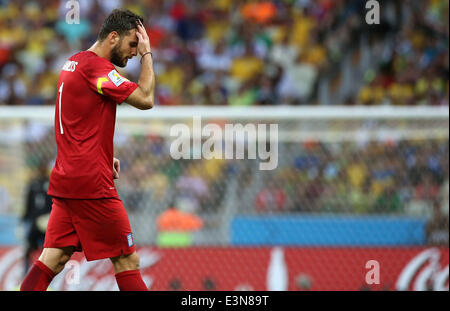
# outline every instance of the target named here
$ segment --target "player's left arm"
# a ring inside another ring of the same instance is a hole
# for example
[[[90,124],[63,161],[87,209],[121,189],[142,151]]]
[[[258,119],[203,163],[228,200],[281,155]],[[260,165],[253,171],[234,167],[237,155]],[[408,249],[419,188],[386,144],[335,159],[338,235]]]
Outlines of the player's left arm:
[[[89,66],[84,66],[80,72],[82,76],[86,79],[91,90],[112,102],[113,103],[120,104],[135,91],[135,90],[139,85],[127,79],[118,72],[113,65],[105,60]]]
[[[139,53],[141,56],[141,62],[142,66],[137,88],[125,100],[126,103],[142,110],[152,109],[154,105],[155,80],[155,76],[153,68],[153,61],[151,51],[150,41],[145,29],[142,24],[138,24],[136,35],[138,38],[138,44],[137,48]]]

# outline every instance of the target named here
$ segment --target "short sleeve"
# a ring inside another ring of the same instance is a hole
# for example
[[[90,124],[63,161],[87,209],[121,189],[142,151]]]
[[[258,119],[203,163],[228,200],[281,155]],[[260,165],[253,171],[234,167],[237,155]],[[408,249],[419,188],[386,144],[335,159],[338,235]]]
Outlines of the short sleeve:
[[[92,90],[114,102],[120,104],[126,100],[129,96],[139,85],[122,76],[114,67],[111,63],[102,61],[100,62],[83,68],[82,72],[87,81],[89,86]]]

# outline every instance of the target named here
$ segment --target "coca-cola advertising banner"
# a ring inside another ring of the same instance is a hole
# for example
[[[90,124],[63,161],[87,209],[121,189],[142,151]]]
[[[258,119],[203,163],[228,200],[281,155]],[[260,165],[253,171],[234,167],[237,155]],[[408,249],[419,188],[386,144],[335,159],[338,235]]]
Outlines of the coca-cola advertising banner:
[[[449,249],[432,247],[396,248],[310,248],[288,247],[215,247],[165,248],[142,247],[138,249],[143,277],[150,290],[291,290],[449,290]],[[75,253],[62,272],[52,282],[49,290],[118,290],[110,261],[106,260],[87,262],[82,253]],[[0,290],[17,290],[23,276],[23,249],[19,247],[0,248]],[[38,251],[34,256],[33,261],[39,255]]]

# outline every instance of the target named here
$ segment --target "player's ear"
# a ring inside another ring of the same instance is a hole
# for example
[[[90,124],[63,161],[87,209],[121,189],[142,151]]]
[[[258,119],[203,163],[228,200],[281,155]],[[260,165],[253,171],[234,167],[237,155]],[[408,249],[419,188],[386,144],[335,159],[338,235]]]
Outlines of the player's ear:
[[[115,45],[119,42],[120,38],[119,34],[115,31],[113,31],[108,35],[108,39],[111,45]]]

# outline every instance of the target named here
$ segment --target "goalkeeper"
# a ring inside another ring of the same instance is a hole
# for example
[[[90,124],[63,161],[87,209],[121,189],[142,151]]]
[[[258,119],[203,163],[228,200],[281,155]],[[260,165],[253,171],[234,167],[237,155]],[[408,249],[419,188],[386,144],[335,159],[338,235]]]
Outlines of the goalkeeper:
[[[53,202],[42,253],[29,271],[21,285],[21,290],[46,290],[55,275],[61,272],[73,253],[79,251],[83,251],[88,261],[110,258],[113,265],[117,283],[120,290],[148,290],[139,271],[139,258],[136,252],[132,232],[127,214],[115,188],[114,179],[119,178],[120,162],[113,156],[113,140],[117,106],[123,102],[143,110],[153,108],[155,83],[150,42],[142,23],[143,19],[129,10],[115,9],[105,20],[99,33],[97,41],[88,50],[79,52],[68,59],[61,71],[58,82],[55,115],[55,135],[57,146],[57,158],[50,177],[49,193]],[[114,66],[125,67],[129,59],[140,54],[142,67],[138,83],[131,82],[117,72]]]

